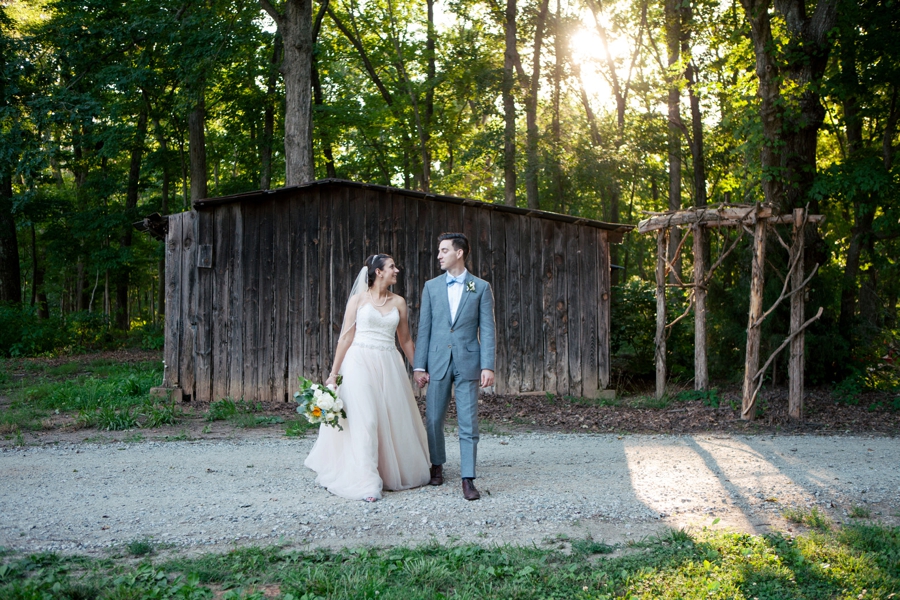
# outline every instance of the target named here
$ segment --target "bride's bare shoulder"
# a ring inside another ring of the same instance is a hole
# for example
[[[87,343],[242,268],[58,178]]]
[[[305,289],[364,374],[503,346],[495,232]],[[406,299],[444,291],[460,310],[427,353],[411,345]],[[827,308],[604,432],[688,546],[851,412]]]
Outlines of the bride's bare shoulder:
[[[361,302],[363,295],[361,294],[356,294],[349,297],[347,307],[347,312],[351,311],[355,312],[361,306]]]
[[[391,304],[396,307],[402,312],[406,311],[407,307],[407,303],[404,297],[397,294],[393,294],[391,298]]]

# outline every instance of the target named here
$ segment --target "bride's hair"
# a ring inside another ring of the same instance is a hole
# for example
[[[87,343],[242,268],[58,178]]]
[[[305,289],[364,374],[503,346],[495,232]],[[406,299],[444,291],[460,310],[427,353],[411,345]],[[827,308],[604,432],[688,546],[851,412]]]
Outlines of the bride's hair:
[[[365,264],[368,269],[367,279],[368,287],[373,287],[376,276],[376,270],[383,270],[386,262],[392,256],[385,254],[375,254],[377,255],[372,255],[366,259]]]

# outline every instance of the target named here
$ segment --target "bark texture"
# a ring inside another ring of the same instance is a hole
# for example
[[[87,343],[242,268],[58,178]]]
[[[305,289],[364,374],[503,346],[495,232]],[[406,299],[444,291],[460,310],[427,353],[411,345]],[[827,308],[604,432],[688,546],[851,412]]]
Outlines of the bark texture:
[[[313,43],[312,0],[286,0],[283,13],[279,12],[268,0],[259,0],[262,7],[275,21],[284,43],[284,56],[280,69],[285,81],[285,136],[286,186],[297,185],[315,180],[313,156],[312,131],[312,61]]]

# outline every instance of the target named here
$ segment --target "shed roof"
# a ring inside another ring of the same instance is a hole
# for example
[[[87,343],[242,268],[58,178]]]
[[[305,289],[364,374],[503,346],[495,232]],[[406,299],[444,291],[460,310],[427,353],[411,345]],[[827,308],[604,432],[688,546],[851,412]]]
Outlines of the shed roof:
[[[619,235],[610,237],[610,241],[617,242],[621,240],[621,235],[632,230],[635,225],[625,224],[609,223],[596,220],[544,211],[483,202],[475,200],[373,184],[337,179],[323,179],[295,186],[249,192],[214,198],[207,198],[194,202],[193,207],[199,209],[229,203],[269,199],[295,191],[320,186],[343,186],[364,189],[376,190],[389,193],[454,204],[479,207],[497,211],[583,225],[618,233]]]

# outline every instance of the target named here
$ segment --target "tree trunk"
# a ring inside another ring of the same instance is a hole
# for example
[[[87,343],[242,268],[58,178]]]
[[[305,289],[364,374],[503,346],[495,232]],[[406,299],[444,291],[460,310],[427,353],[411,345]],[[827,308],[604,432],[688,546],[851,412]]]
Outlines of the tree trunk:
[[[427,172],[430,181],[431,165],[431,149],[430,144],[432,123],[434,111],[434,93],[436,82],[436,32],[434,20],[434,0],[427,0],[427,10],[426,65],[426,88],[424,114],[424,160],[427,166],[422,170]]]
[[[667,318],[666,293],[666,284],[667,240],[667,234],[672,228],[662,228],[657,233],[656,297],[657,304],[656,313],[655,356],[656,380],[655,393],[657,400],[665,395],[666,381],[666,322]]]
[[[132,228],[130,223],[136,219],[134,213],[137,205],[139,190],[140,171],[148,124],[148,114],[145,106],[138,115],[137,128],[131,149],[130,164],[126,194],[125,212],[127,216],[127,221],[119,245],[124,249],[128,249],[132,244]],[[129,329],[130,322],[128,306],[128,295],[130,280],[130,265],[124,265],[118,274],[116,288],[117,303],[116,322],[117,327],[125,331]]]
[[[284,57],[281,67],[281,72],[284,78],[286,98],[285,119],[285,142],[286,186],[294,186],[315,180],[312,138],[312,87],[311,82],[313,41],[312,0],[286,0],[283,14],[278,12],[268,0],[259,0],[260,4],[275,21],[284,42]]]
[[[665,0],[665,14],[668,72],[669,83],[668,96],[668,134],[667,138],[669,170],[668,209],[674,211],[681,209],[681,191],[682,178],[680,93],[681,72],[676,68],[679,62],[682,37],[681,2],[674,0]],[[668,256],[674,257],[682,236],[679,228],[672,228],[670,232]],[[681,257],[674,261],[674,267],[669,276],[670,283],[677,283],[677,277],[681,272]]]
[[[803,290],[799,289],[804,279],[804,262],[803,258],[805,235],[803,230],[806,213],[805,209],[794,209],[794,214],[792,258],[796,260],[796,266],[791,275],[791,289],[798,290],[791,297],[790,334],[794,335],[803,325],[805,318],[805,294]],[[790,345],[789,374],[789,416],[797,421],[803,418],[804,372],[805,359],[804,355],[805,333],[800,333],[792,339]]]
[[[529,91],[526,100],[526,185],[527,207],[534,209],[539,209],[538,174],[539,167],[538,144],[539,133],[537,122],[538,92],[540,87],[541,52],[545,23],[548,10],[549,0],[541,0],[536,25],[533,58],[533,67]]]
[[[281,37],[277,32],[274,37],[272,54],[270,61],[264,112],[263,134],[260,143],[260,189],[267,190],[271,188],[272,160],[274,137],[275,111],[275,96],[278,68],[283,52],[283,46]]]
[[[753,250],[751,273],[750,302],[748,319],[747,336],[745,358],[745,370],[743,382],[742,409],[741,418],[745,420],[754,420],[756,415],[755,400],[753,393],[755,386],[755,376],[759,368],[759,352],[761,337],[761,327],[760,318],[763,312],[764,274],[767,227],[766,220],[758,218],[754,229]]]
[[[693,226],[693,252],[694,256],[693,275],[695,302],[694,306],[695,326],[695,351],[694,366],[695,372],[694,376],[695,390],[704,391],[708,389],[707,334],[707,306],[706,263],[703,248],[704,242],[707,238],[704,234],[706,229],[699,224]]]
[[[564,54],[564,48],[561,1],[557,0],[556,5],[554,28],[554,52],[553,87],[552,101],[553,109],[551,129],[553,149],[552,164],[552,175],[553,205],[558,213],[566,214],[566,209],[563,176],[563,169],[560,160],[562,149],[560,116],[561,84]]]
[[[191,112],[188,119],[189,137],[190,171],[190,196],[191,204],[208,197],[208,175],[205,142],[205,98],[204,87],[201,83],[195,108]]]
[[[871,236],[875,213],[875,207],[870,205],[861,194],[855,194],[853,202],[853,223],[846,257],[842,283],[839,323],[839,331],[852,349],[853,343],[853,334],[859,287],[858,280],[862,252],[867,240]],[[864,147],[863,132],[863,122],[859,108],[859,98],[860,86],[856,63],[856,33],[852,31],[841,31],[840,57],[840,73],[841,85],[846,95],[843,101],[845,128],[848,144],[848,157],[851,161],[857,158]]]
[[[774,9],[783,17],[788,41],[779,55],[772,33],[769,10],[773,0],[740,0],[751,26],[751,37],[756,58],[756,71],[759,83],[758,94],[761,100],[760,112],[764,139],[761,152],[762,186],[766,200],[783,212],[807,204],[806,194],[816,174],[816,149],[817,133],[826,115],[817,90],[824,74],[833,40],[832,31],[836,22],[837,0],[818,0],[812,17],[806,16],[806,3],[801,0],[776,0]],[[782,96],[782,81],[789,82],[787,89],[796,90],[789,99]],[[811,213],[818,212],[816,199],[809,199]]]
[[[502,94],[505,126],[504,131],[504,203],[509,206],[516,206],[516,191],[517,183],[516,160],[516,118],[515,101],[513,93],[515,78],[515,65],[518,54],[517,49],[517,32],[516,19],[517,9],[516,0],[507,0],[505,18],[505,38],[504,71],[502,87]]]
[[[22,299],[21,275],[19,260],[19,253],[12,199],[12,176],[9,165],[4,165],[3,170],[0,174],[0,302],[21,303]]]

